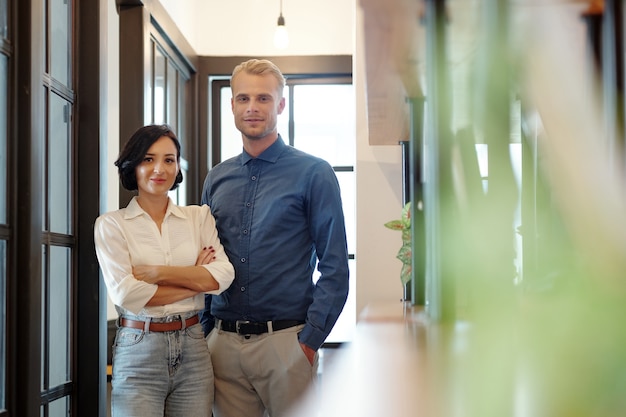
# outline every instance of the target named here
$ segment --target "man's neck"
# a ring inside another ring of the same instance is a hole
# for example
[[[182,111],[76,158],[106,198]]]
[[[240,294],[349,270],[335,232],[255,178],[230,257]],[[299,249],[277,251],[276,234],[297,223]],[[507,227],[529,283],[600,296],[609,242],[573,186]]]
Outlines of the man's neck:
[[[250,155],[255,158],[257,157],[273,144],[278,138],[278,134],[273,135],[269,135],[263,138],[259,139],[249,139],[243,136],[243,146],[246,152]]]

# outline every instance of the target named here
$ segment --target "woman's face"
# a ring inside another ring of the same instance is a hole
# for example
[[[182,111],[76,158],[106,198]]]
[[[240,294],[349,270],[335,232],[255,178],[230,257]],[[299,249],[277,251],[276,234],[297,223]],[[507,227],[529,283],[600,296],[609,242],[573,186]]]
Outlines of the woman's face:
[[[142,162],[137,166],[135,171],[139,195],[166,195],[175,182],[179,169],[179,165],[177,159],[177,149],[172,139],[166,136],[162,136],[149,148]]]

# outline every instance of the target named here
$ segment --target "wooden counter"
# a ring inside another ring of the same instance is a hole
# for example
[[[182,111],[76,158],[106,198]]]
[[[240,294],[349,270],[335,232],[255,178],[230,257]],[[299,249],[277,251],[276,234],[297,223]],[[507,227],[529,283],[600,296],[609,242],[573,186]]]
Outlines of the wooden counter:
[[[432,388],[442,380],[439,376],[442,353],[448,350],[441,326],[429,326],[422,309],[406,307],[402,302],[395,304],[385,304],[369,306],[360,317],[354,341],[348,347],[340,348],[332,362],[334,366],[324,370],[320,384],[294,413],[292,417],[322,416],[326,417],[367,416],[411,417],[441,415],[436,410],[439,402],[434,400],[438,392]],[[452,332],[461,334],[464,330],[460,327]]]

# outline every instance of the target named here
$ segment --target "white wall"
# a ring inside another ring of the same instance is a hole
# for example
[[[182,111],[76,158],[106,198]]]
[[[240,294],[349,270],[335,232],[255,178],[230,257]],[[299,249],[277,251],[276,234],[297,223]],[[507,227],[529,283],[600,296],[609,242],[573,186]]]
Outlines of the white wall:
[[[397,232],[384,228],[383,223],[399,218],[402,206],[401,189],[401,151],[399,146],[369,146],[365,98],[362,15],[357,0],[322,0],[315,2],[294,2],[283,0],[283,12],[290,35],[290,45],[287,50],[278,51],[273,47],[272,38],[279,8],[278,0],[241,0],[215,3],[204,0],[160,0],[198,54],[203,56],[322,55],[353,54],[354,67],[353,77],[356,88],[357,131],[357,246],[356,250],[357,278],[356,290],[357,316],[368,304],[384,301],[399,301],[403,295],[400,279],[401,262],[394,257],[401,245],[401,235]],[[108,91],[109,97],[108,152],[105,170],[107,197],[106,211],[118,208],[118,179],[113,164],[118,152],[119,124],[118,17],[113,1],[101,0],[109,3],[108,41]],[[109,319],[116,316],[111,304],[108,313]]]

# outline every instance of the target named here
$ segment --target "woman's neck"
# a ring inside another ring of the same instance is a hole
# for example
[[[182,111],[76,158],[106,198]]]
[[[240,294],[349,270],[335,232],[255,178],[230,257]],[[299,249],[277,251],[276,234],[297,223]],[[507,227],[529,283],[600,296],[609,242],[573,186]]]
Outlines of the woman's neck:
[[[163,196],[145,195],[139,195],[137,198],[137,202],[140,206],[153,220],[157,225],[160,231],[160,229],[168,207],[169,199],[167,195]]]

